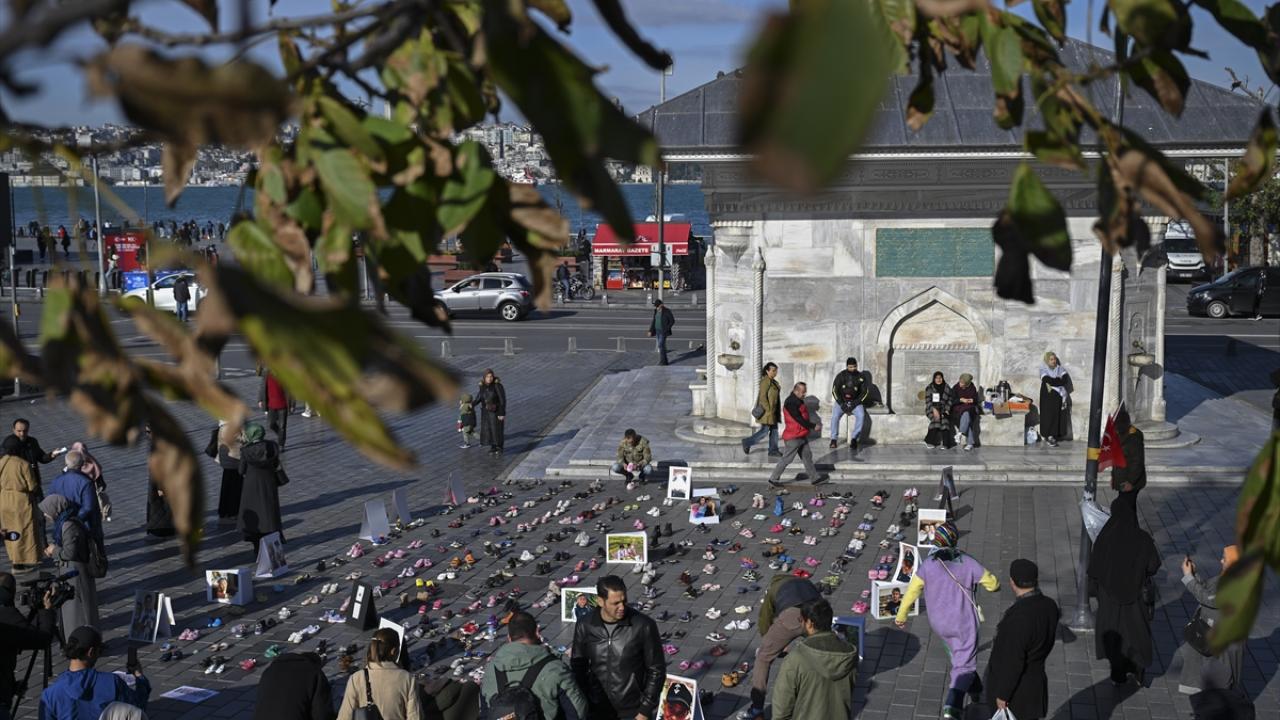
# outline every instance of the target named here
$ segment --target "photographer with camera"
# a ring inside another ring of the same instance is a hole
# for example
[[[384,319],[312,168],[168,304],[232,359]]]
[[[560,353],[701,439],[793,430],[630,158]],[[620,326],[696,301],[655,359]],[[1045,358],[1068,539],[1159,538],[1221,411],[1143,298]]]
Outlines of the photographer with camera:
[[[103,642],[101,634],[93,628],[86,626],[77,628],[67,638],[64,648],[70,666],[41,694],[39,720],[98,720],[104,709],[113,702],[122,702],[145,710],[151,690],[151,685],[138,666],[128,668],[135,679],[133,687],[115,673],[97,671],[94,667],[101,654]]]
[[[18,655],[25,650],[47,650],[53,639],[56,628],[56,618],[53,608],[52,589],[46,590],[40,608],[31,619],[35,624],[15,606],[17,595],[17,584],[14,576],[7,572],[0,572],[0,720],[9,720],[12,701],[18,684],[14,676]]]

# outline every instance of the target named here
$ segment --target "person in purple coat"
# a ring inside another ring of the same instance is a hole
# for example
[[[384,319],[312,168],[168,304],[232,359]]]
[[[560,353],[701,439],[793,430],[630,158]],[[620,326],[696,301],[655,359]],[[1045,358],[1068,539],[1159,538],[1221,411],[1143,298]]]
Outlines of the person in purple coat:
[[[923,561],[909,584],[895,619],[897,627],[905,627],[910,610],[923,593],[931,630],[946,643],[951,659],[950,685],[942,708],[942,718],[962,718],[966,693],[977,698],[982,688],[977,672],[977,655],[980,615],[974,596],[977,584],[993,594],[999,589],[999,579],[974,559],[957,549],[958,531],[954,523],[950,521],[937,525],[934,534],[935,550]]]

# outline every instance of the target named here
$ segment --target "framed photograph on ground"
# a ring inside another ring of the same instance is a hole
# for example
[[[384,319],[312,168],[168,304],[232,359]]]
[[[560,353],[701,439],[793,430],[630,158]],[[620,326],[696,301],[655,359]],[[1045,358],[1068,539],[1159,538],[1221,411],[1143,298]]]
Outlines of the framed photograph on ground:
[[[207,601],[223,604],[246,605],[253,599],[252,581],[247,571],[239,569],[230,570],[214,570],[206,571]]]
[[[920,559],[918,547],[904,542],[900,542],[898,563],[894,572],[892,582],[907,583],[913,578]]]
[[[145,643],[153,643],[159,637],[171,637],[175,620],[170,597],[162,592],[152,592],[136,591],[133,604],[128,636],[129,640]]]
[[[657,720],[696,720],[702,716],[696,679],[669,674],[666,677],[660,697]]]
[[[576,622],[580,619],[585,617],[599,607],[599,600],[595,586],[589,587],[567,588],[561,589],[561,622]]]
[[[871,608],[873,617],[878,620],[892,620],[896,617],[906,593],[907,585],[904,583],[873,581]],[[913,605],[908,614],[914,616],[919,614],[919,599]]]
[[[667,497],[672,499],[683,500],[688,500],[691,496],[691,467],[671,466],[669,469],[669,476],[667,492]]]
[[[289,572],[288,564],[286,558],[280,533],[276,532],[262,537],[259,542],[259,549],[257,566],[255,576],[259,578],[276,578],[281,577]]]
[[[690,523],[698,525],[718,524],[720,519],[720,500],[717,495],[708,494],[693,498],[690,504],[689,519]]]
[[[643,566],[647,561],[647,538],[646,533],[642,532],[616,533],[606,534],[606,563],[612,563],[638,564]]]
[[[917,545],[922,549],[934,547],[934,530],[939,524],[946,522],[948,513],[946,509],[919,509],[918,514],[916,532]]]

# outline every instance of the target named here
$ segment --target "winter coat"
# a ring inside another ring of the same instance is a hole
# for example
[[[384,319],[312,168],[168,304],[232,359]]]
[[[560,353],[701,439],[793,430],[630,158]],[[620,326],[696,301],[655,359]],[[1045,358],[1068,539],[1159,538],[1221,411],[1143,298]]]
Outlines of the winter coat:
[[[61,495],[78,506],[77,516],[94,537],[101,539],[103,535],[102,518],[93,482],[81,472],[73,470],[66,470],[51,482],[48,494]]]
[[[986,686],[988,697],[992,699],[998,698],[1007,702],[1014,716],[1020,720],[1032,720],[1045,717],[1048,712],[1048,680],[1044,665],[1055,644],[1060,612],[1056,603],[1036,590],[1015,600],[999,621],[989,661]]]
[[[279,466],[279,446],[273,441],[263,440],[242,447],[240,469],[243,481],[238,527],[246,540],[256,541],[263,536],[275,532],[283,533],[276,471]]]
[[[945,435],[951,432],[950,411],[954,401],[952,388],[944,383],[939,388],[931,382],[925,386],[923,391],[925,406],[925,414],[929,421],[928,429],[940,431]],[[933,413],[936,409],[937,415],[936,420]],[[936,393],[937,399],[933,398]]]
[[[505,439],[505,421],[498,419],[506,417],[506,400],[505,389],[500,381],[495,380],[491,385],[481,384],[476,394],[475,403],[482,411],[480,419],[480,438],[481,444],[496,447],[503,447]]]
[[[1206,657],[1188,644],[1183,644],[1178,651],[1184,661],[1179,683],[1182,685],[1203,690],[1239,690],[1243,688],[1242,677],[1245,642],[1239,641],[1230,645],[1219,655]],[[1218,577],[1205,581],[1194,575],[1188,576],[1184,575],[1181,582],[1197,601],[1201,617],[1215,626],[1221,615],[1217,605]]]
[[[656,335],[670,336],[675,321],[674,316],[670,309],[664,305],[655,309],[649,332]],[[659,331],[659,316],[661,319],[661,328]]]
[[[795,643],[790,650],[772,687],[772,720],[838,720],[851,717],[853,688],[855,684],[858,659],[857,649],[831,632],[816,633]]]
[[[624,465],[633,464],[640,468],[644,467],[652,463],[652,456],[650,444],[647,438],[637,436],[633,445],[624,438],[619,444],[616,455],[616,460]]]
[[[962,415],[967,412],[972,413],[975,417],[981,414],[981,398],[978,387],[971,381],[967,387],[963,387],[958,383],[951,389],[952,403],[950,410],[952,422],[958,429]],[[963,403],[964,399],[970,399],[972,403]]]
[[[90,558],[89,544],[93,542],[90,531],[85,528],[75,516],[68,516],[61,526],[61,543],[55,546],[54,560],[58,563],[57,570],[59,575],[75,570],[78,575],[69,582],[74,589],[74,596],[59,608],[64,633],[68,633],[78,627],[89,626],[103,631],[100,619],[95,579],[91,575],[88,563]]]
[[[28,435],[25,440],[19,440],[16,435],[10,435],[3,442],[3,446],[6,450],[12,446],[16,450],[15,454],[28,462],[37,485],[41,484],[41,477],[40,464],[48,464],[54,459],[52,454],[44,450],[35,437]]]
[[[655,718],[662,688],[666,678],[666,663],[656,623],[646,615],[629,609],[620,622],[606,625],[597,609],[575,624],[571,657],[571,667],[577,683],[586,695],[591,709],[587,717],[594,719],[615,717],[629,720],[639,713]]]
[[[372,701],[378,708],[382,720],[422,720],[423,714],[419,692],[413,675],[392,662],[372,662],[367,665],[369,682],[365,683],[365,670],[353,671],[348,679],[343,699],[338,712],[338,720],[352,720],[357,709],[365,706],[370,698],[370,684],[372,688]]]
[[[330,684],[325,675],[320,657],[313,653],[286,653],[278,657],[264,670],[259,682],[260,688],[270,688],[270,692],[259,692],[253,714],[253,720],[331,720],[335,717],[332,707]]]
[[[776,425],[781,421],[780,384],[775,380],[764,375],[760,381],[756,403],[763,408],[764,414],[756,421],[763,426],[771,426]]]
[[[1141,669],[1147,667],[1153,659],[1153,638],[1143,589],[1158,571],[1161,563],[1159,552],[1151,536],[1138,525],[1135,493],[1122,493],[1111,502],[1111,516],[1100,532],[1092,550],[1088,573],[1091,592],[1098,598],[1095,626],[1095,651],[1098,659],[1122,655]]]
[[[781,574],[773,576],[759,612],[757,627],[759,633],[763,638],[776,618],[786,609],[800,606],[806,602],[822,597],[814,584],[807,579],[797,578],[789,574]]]
[[[1145,446],[1143,433],[1135,427],[1130,426],[1128,430],[1120,439],[1120,448],[1126,462],[1126,467],[1112,466],[1111,488],[1119,492],[1123,484],[1128,481],[1132,486],[1132,490],[1136,492],[1144,488],[1147,482],[1147,476],[1145,464]]]
[[[40,484],[27,461],[17,456],[10,455],[0,458],[0,526],[20,532],[22,536],[16,541],[5,541],[5,548],[11,564],[32,565],[39,563],[41,550],[35,530],[37,526],[36,522],[37,504],[41,496]]]
[[[259,400],[267,410],[285,410],[289,409],[291,402],[284,388],[270,372],[264,374],[259,396]]]
[[[185,276],[175,281],[172,291],[175,302],[182,303],[189,302],[191,298],[189,284]]]
[[[118,701],[125,702],[145,710],[151,690],[150,682],[144,677],[135,677],[134,687],[130,688],[125,680],[113,673],[89,668],[77,671],[67,670],[58,675],[56,679],[40,696],[39,720],[98,720],[106,706]]]
[[[860,371],[850,371],[846,369],[837,374],[833,383],[832,397],[834,402],[842,407],[846,413],[852,412],[855,407],[864,403],[869,395],[870,388]]]
[[[545,720],[563,719],[562,700],[567,701],[579,718],[587,717],[587,699],[562,660],[554,658],[539,671],[530,691],[540,702]],[[486,670],[481,685],[481,695],[486,708],[491,706],[494,697],[505,688],[498,686],[497,671],[505,672],[509,686],[520,683],[528,670],[548,657],[553,657],[551,651],[544,645],[535,645],[518,642],[509,642],[501,647],[494,653]]]
[[[810,420],[809,409],[803,399],[796,397],[794,393],[790,393],[783,404],[784,415],[786,419],[786,424],[782,435],[783,441],[807,438],[811,432],[818,426]]]

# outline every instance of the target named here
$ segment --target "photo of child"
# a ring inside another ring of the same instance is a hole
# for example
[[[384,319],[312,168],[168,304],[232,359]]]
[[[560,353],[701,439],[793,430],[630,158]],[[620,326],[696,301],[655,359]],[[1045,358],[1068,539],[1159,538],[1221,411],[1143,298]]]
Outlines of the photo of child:
[[[242,594],[247,595],[243,586],[248,580],[246,572],[243,578],[240,570],[206,570],[207,601],[225,604],[241,604],[246,601]]]
[[[905,583],[887,582],[874,582],[872,593],[872,613],[874,618],[878,620],[893,620],[901,608],[903,603],[907,587]],[[918,615],[919,609],[919,603],[917,599],[908,615]]]
[[[643,564],[647,563],[647,538],[644,532],[633,532],[631,533],[612,533],[606,535],[606,562],[611,563]]]
[[[566,622],[575,622],[586,617],[599,606],[599,599],[594,587],[582,587],[578,588],[566,588],[561,591],[561,621]]]
[[[693,524],[719,524],[720,500],[713,489],[695,490],[690,506],[689,521]]]
[[[667,497],[672,499],[685,500],[689,498],[691,494],[691,468],[678,466],[673,466],[669,468],[669,476]]]
[[[943,509],[920,509],[918,513],[916,538],[918,546],[933,546],[934,532],[936,527],[947,520],[947,511]]]
[[[128,637],[132,641],[148,643],[154,642],[158,624],[158,594],[154,592],[146,593],[138,590],[135,594]]]
[[[898,566],[893,577],[895,582],[907,583],[913,578],[918,558],[918,548],[901,541],[900,548]]]
[[[697,684],[694,679],[671,675],[667,675],[660,699],[657,720],[693,720],[695,713],[695,700],[697,696]]]

